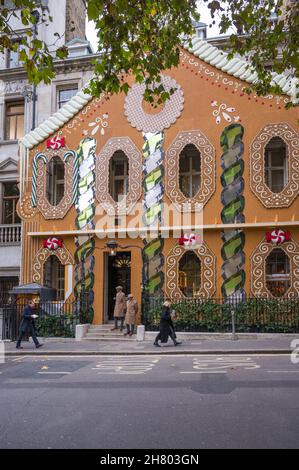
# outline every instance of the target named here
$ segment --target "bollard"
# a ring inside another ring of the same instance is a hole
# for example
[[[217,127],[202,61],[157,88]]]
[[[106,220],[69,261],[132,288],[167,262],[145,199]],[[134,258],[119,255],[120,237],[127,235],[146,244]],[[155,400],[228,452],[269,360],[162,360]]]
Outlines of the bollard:
[[[145,326],[143,325],[138,325],[137,328],[137,335],[136,340],[139,341],[144,341],[145,337]]]
[[[231,313],[232,315],[232,340],[236,340],[235,324],[235,312],[233,309]]]

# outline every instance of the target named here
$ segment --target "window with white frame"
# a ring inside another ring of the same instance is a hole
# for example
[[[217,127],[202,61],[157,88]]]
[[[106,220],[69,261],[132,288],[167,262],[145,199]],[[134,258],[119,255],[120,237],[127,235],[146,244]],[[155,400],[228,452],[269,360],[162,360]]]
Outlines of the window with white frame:
[[[129,163],[128,159],[126,155],[122,150],[117,150],[113,155],[110,160],[109,177],[110,195],[116,202],[120,202],[125,195],[127,194],[128,190],[128,179]]]
[[[188,198],[194,197],[200,188],[201,182],[201,155],[197,147],[193,144],[187,144],[183,149],[180,154],[179,161],[179,185],[180,189],[184,195]]]
[[[5,140],[18,140],[24,136],[24,100],[19,100],[17,101],[10,101],[6,102],[5,113]]]
[[[265,181],[270,190],[274,193],[280,193],[288,183],[287,147],[285,142],[279,137],[273,137],[268,143],[265,148]]]
[[[65,104],[74,96],[75,96],[78,91],[78,86],[77,84],[73,84],[66,87],[65,86],[61,87],[57,87],[57,110],[59,109]]]
[[[47,177],[46,190],[47,198],[49,202],[52,206],[57,206],[62,199],[64,195],[64,191],[65,167],[64,163],[58,156],[54,156],[47,165]]]
[[[2,200],[2,212],[1,223],[5,225],[9,225],[20,224],[21,222],[16,210],[19,197],[19,190],[16,182],[3,182],[2,185],[2,191],[3,195]]]

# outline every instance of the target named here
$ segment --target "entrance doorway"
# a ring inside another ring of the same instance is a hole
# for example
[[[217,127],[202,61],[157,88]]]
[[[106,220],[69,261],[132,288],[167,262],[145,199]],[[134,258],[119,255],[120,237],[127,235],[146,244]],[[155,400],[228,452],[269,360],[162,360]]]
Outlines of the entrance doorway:
[[[113,315],[115,303],[116,289],[117,286],[123,286],[123,291],[127,296],[130,292],[131,288],[131,252],[120,252],[113,256],[108,256],[108,274],[107,278],[108,282],[108,300],[107,304],[108,310],[108,320],[113,320]]]

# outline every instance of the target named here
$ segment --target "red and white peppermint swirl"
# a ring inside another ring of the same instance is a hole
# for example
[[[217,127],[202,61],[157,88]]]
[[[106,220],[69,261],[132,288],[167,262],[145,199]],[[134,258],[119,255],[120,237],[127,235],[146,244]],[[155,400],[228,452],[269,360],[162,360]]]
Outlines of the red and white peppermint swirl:
[[[48,249],[49,250],[54,251],[57,249],[62,247],[63,246],[63,242],[62,240],[55,237],[49,237],[48,239],[44,240],[43,244],[44,248]]]
[[[47,148],[52,148],[53,150],[57,150],[61,148],[61,147],[65,147],[65,138],[63,137],[55,136],[51,139],[48,139],[47,142]]]

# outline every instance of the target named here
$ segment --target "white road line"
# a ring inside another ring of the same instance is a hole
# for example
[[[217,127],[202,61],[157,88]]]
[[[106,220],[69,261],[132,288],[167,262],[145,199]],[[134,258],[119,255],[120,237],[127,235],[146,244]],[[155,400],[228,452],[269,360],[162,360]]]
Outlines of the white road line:
[[[22,356],[17,358],[16,358],[11,361],[13,362],[20,361],[24,359],[26,356]]]
[[[185,371],[179,373],[181,374],[227,374],[227,371],[223,371],[209,370],[205,370],[201,371]]]
[[[36,373],[41,374],[71,374],[71,372],[56,372],[52,371],[54,372],[50,371],[52,372],[46,371],[39,371]]]
[[[291,370],[269,370],[266,372],[271,373],[299,373],[299,370],[289,371]]]
[[[146,373],[143,371],[122,371],[106,372],[102,371],[104,372],[98,372],[98,375],[132,375],[141,375]]]

